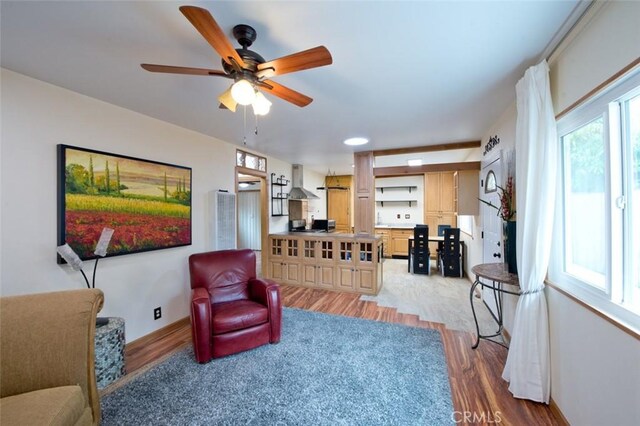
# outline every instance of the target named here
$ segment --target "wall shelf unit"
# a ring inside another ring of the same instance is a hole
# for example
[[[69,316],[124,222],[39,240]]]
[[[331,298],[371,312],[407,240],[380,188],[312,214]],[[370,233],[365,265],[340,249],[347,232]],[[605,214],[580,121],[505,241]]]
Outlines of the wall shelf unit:
[[[290,184],[290,180],[286,179],[284,175],[277,177],[275,173],[271,173],[270,187],[271,193],[271,216],[275,217],[280,216],[288,216],[288,213],[285,208],[287,205],[286,201],[288,200],[288,193],[285,192],[285,188]]]
[[[397,195],[403,195],[405,196],[411,194],[416,191],[418,187],[415,185],[390,185],[386,186],[376,186],[376,194],[379,190],[379,194],[383,195],[387,189],[387,193],[393,193]],[[384,199],[378,198],[375,203],[379,203],[382,208],[385,203],[408,203],[410,208],[413,204],[418,202],[417,198]]]
[[[418,200],[416,199],[405,199],[403,200],[376,200],[376,203],[380,203],[381,207],[385,206],[384,205],[384,203],[408,203],[410,208],[412,205],[412,203],[417,203]]]
[[[401,186],[380,186],[376,187],[376,190],[381,190],[379,191],[383,194],[385,189],[406,189],[411,194],[412,190],[416,190],[418,186],[413,185],[409,186],[407,185],[403,185]]]

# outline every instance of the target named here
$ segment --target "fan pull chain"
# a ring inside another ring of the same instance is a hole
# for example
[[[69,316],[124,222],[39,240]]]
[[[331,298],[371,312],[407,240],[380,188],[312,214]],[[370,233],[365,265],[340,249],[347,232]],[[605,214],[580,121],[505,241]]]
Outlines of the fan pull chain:
[[[255,119],[255,128],[254,133],[257,137],[258,133],[258,115],[254,115]]]
[[[243,138],[243,145],[245,146],[247,145],[246,138],[246,130],[247,126],[246,119],[246,106],[243,106],[243,123],[244,121],[243,130],[244,135]]]

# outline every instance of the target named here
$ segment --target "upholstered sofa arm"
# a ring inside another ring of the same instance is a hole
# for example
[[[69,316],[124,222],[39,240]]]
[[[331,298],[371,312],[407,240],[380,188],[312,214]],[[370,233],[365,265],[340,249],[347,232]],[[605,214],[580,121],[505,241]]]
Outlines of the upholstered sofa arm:
[[[94,366],[95,322],[98,311],[102,308],[104,297],[100,289],[77,290],[4,297],[0,298],[0,357],[1,361],[0,382],[0,396],[3,398],[43,389],[72,385],[79,385],[93,414],[93,423],[98,425],[100,418],[100,408]]]
[[[271,328],[270,331],[271,332],[270,343],[278,343],[281,337],[282,309],[279,285],[273,281],[265,279],[254,278],[249,280],[249,287],[251,296],[253,300],[267,306],[269,313],[269,319]]]
[[[196,358],[199,363],[204,363],[209,361],[212,357],[211,336],[211,303],[208,291],[204,288],[196,288],[192,290],[191,304],[192,336],[194,349]]]

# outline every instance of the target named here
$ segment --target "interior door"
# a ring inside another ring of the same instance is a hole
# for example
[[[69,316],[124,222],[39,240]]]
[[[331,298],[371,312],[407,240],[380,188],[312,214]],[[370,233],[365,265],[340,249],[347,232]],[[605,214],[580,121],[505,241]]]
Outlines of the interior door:
[[[238,205],[238,248],[248,248],[254,250],[261,250],[261,216],[260,191],[239,191],[237,199]]]
[[[503,262],[502,253],[502,221],[497,214],[497,210],[481,202],[482,223],[483,231],[483,263],[498,263]],[[481,176],[480,198],[496,206],[500,206],[499,194],[497,190],[494,190],[494,186],[501,184],[501,160],[499,158],[494,161],[483,168]],[[494,314],[497,315],[496,306],[493,291],[486,289],[483,292],[483,300]]]

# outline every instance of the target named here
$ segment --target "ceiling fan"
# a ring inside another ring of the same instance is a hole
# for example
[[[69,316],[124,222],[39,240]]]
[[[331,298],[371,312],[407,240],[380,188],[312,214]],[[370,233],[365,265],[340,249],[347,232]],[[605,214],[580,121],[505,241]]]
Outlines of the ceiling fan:
[[[312,102],[312,98],[268,79],[275,76],[331,64],[332,60],[331,54],[323,45],[266,62],[258,53],[248,49],[256,39],[257,34],[254,28],[246,24],[236,25],[233,29],[233,35],[242,47],[235,50],[221,28],[210,13],[205,9],[193,6],[181,6],[179,9],[190,22],[221,57],[223,70],[151,64],[140,64],[145,70],[153,72],[223,77],[235,80],[232,86],[218,97],[222,106],[235,112],[237,104],[253,106],[255,115],[263,115],[267,113],[271,104],[260,91],[264,91],[303,108]]]

